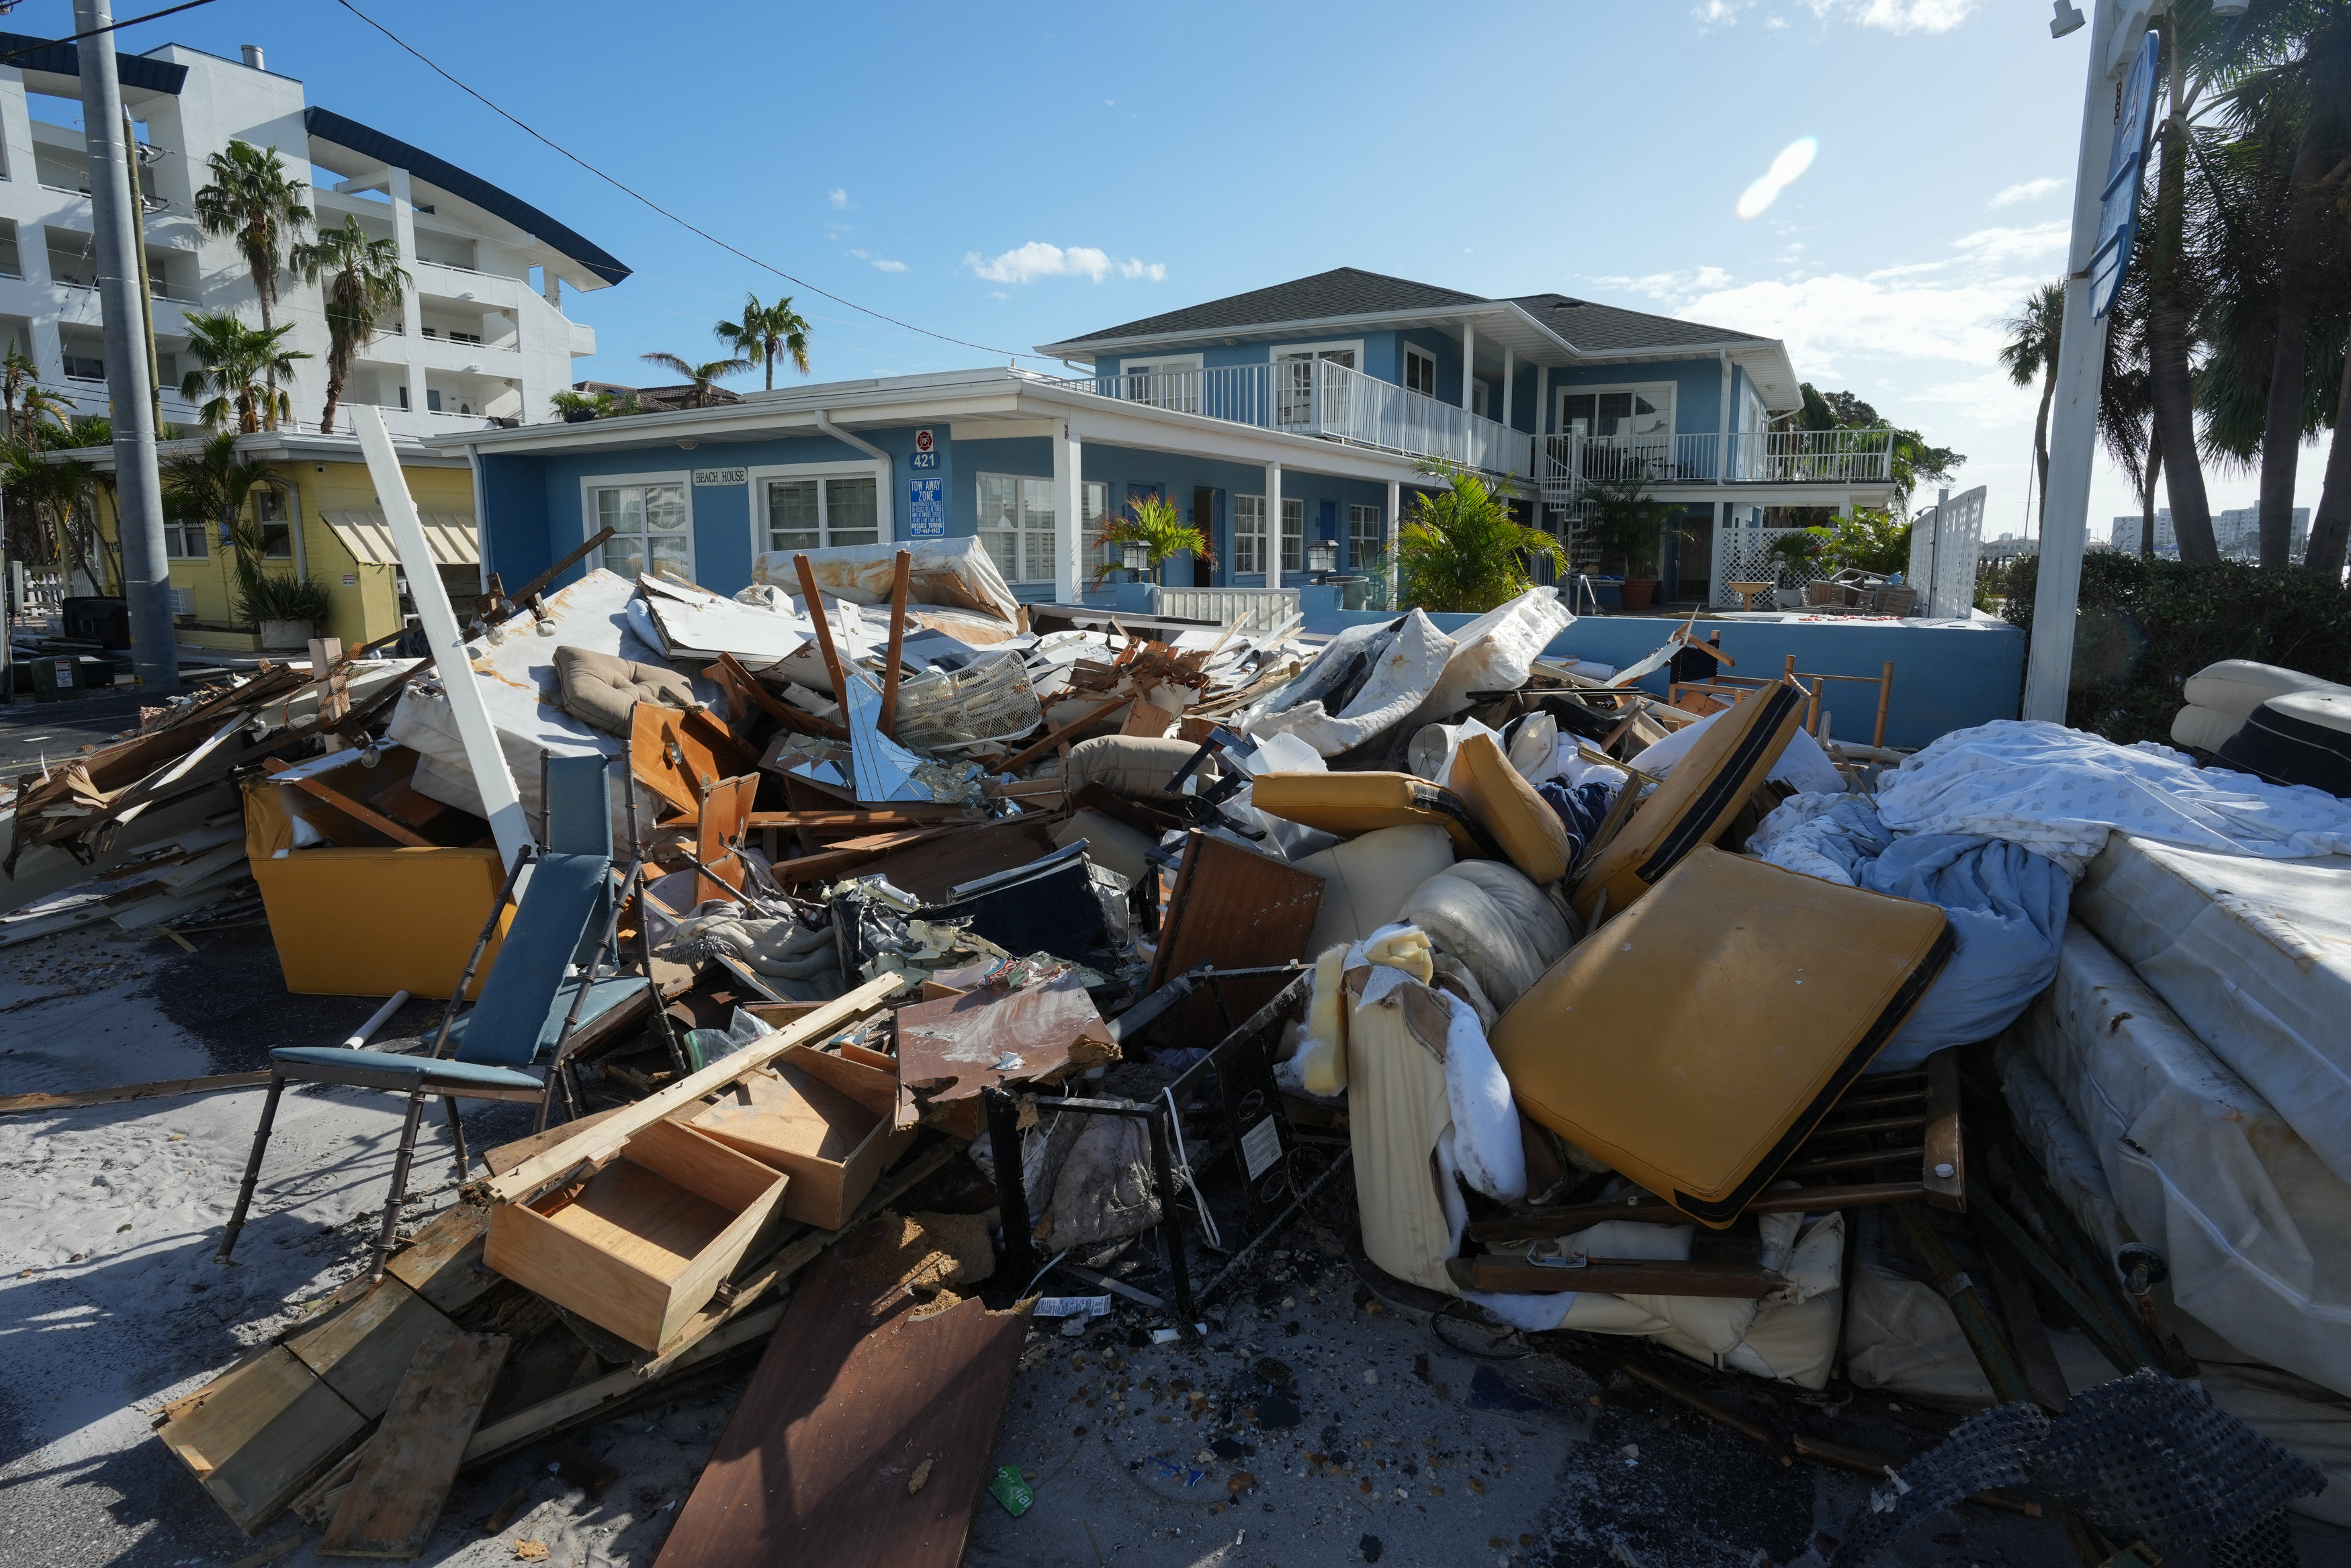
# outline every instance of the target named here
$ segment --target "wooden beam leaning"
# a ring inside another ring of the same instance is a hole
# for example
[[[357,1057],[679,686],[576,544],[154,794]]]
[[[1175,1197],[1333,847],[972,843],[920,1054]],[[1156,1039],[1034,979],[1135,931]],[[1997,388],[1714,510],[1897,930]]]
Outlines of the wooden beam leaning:
[[[797,575],[803,592],[804,608],[814,628],[822,660],[833,683],[835,699],[841,703],[844,715],[847,711],[843,669],[835,644],[827,609],[823,603],[811,565],[805,554],[795,554],[794,560]]]
[[[400,823],[316,778],[306,777],[289,781],[293,785],[394,840],[396,844],[415,847],[433,847],[433,842]],[[288,771],[289,765],[276,756],[265,758],[262,765],[273,775]]]
[[[540,591],[558,576],[600,547],[613,535],[616,530],[608,526],[563,556],[509,597],[509,603],[525,604]]]
[[[902,652],[905,628],[912,554],[903,549],[896,553],[893,566],[891,608],[882,701],[876,726],[883,736],[894,740]]]
[[[869,981],[796,1022],[621,1110],[573,1138],[555,1146],[510,1169],[505,1176],[484,1179],[472,1189],[485,1202],[518,1202],[585,1163],[602,1163],[616,1155],[630,1137],[691,1103],[775,1059],[792,1045],[823,1036],[880,1007],[903,983],[902,977],[891,972]]]

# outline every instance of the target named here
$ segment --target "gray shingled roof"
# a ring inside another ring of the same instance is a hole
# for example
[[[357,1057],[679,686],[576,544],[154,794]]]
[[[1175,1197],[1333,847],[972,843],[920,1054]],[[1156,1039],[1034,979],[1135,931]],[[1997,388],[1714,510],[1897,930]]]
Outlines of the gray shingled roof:
[[[1758,335],[1625,309],[1547,292],[1511,299],[1532,317],[1582,350],[1601,351],[1719,344],[1729,341],[1771,341]]]
[[[1069,340],[1072,344],[1230,328],[1242,328],[1320,318],[1487,303],[1485,297],[1343,266],[1320,274],[1097,331]]]

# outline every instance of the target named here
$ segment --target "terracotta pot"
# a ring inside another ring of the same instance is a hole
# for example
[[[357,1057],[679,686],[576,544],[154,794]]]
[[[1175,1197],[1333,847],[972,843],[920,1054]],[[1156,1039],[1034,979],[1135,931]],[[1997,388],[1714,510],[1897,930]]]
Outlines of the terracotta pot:
[[[1628,611],[1646,610],[1650,605],[1658,579],[1628,577],[1622,584],[1622,607]]]

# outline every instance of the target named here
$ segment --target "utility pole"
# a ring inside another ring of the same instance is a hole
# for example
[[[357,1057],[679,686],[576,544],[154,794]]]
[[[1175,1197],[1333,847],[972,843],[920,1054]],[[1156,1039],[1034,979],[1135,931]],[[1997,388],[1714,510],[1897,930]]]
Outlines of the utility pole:
[[[2118,111],[2114,57],[2118,11],[2130,10],[2143,22],[2147,0],[2094,0],[2064,314],[2049,437],[2050,463],[2044,490],[2033,618],[2022,711],[2023,719],[2065,722],[2091,482],[2097,446],[2097,418],[2108,322],[2093,315],[2089,270],[2097,244],[2102,201]]]
[[[78,45],[79,75],[108,383],[114,431],[118,523],[134,667],[144,695],[176,692],[179,676],[157,463],[154,391],[144,346],[145,257],[139,252],[129,170],[135,152],[121,144],[125,122],[111,34],[103,33]],[[75,0],[76,33],[88,34],[111,26],[110,0]]]

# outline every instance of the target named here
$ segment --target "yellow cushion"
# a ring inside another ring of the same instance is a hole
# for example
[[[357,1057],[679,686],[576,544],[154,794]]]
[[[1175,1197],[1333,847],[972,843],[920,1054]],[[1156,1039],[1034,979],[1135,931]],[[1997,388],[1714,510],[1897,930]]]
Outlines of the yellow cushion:
[[[1702,1223],[1726,1228],[1762,1189],[1898,1028],[1945,963],[1954,944],[1940,908],[1830,883],[1702,846],[1690,853],[1635,905],[1570,950],[1499,1020],[1489,1042],[1524,1113]]]
[[[1461,741],[1447,779],[1512,865],[1536,884],[1545,886],[1562,880],[1570,867],[1572,845],[1559,816],[1513,765],[1490,734],[1473,734]]]
[[[1784,682],[1741,695],[1734,708],[1712,721],[1662,783],[1635,810],[1617,835],[1597,854],[1571,893],[1577,912],[1591,921],[1604,892],[1608,915],[1626,909],[1696,847],[1713,842],[1770,773],[1800,724],[1806,694],[1792,683]]]
[[[1251,804],[1259,810],[1292,822],[1350,837],[1381,828],[1429,823],[1447,828],[1459,855],[1495,857],[1496,849],[1458,795],[1406,773],[1264,773],[1251,782]]]

